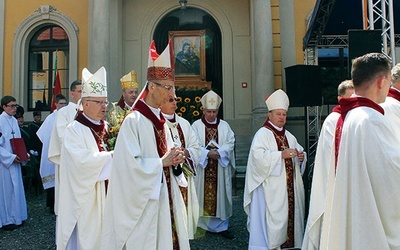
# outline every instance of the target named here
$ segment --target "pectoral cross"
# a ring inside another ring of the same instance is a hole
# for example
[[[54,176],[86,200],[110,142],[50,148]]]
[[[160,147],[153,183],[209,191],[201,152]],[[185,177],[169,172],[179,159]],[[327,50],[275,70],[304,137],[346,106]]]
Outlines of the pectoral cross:
[[[108,151],[107,148],[107,144],[103,142],[105,141],[102,140],[100,145],[103,149],[104,151]]]

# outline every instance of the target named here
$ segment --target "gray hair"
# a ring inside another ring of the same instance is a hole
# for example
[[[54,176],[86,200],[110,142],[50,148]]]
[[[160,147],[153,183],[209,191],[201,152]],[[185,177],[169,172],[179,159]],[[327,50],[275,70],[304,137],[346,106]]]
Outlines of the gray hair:
[[[400,82],[400,63],[397,64],[393,67],[391,71],[392,81],[393,83]]]
[[[346,92],[347,89],[354,89],[354,86],[352,80],[346,80],[342,82],[341,82],[338,87],[338,96],[343,96]]]

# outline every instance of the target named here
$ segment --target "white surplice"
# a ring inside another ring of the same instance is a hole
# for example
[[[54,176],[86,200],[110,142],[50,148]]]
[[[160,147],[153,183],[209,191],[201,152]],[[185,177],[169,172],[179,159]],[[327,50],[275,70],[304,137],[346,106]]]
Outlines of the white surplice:
[[[20,130],[17,121],[14,117],[9,115],[4,110],[0,117],[0,131],[2,135],[0,138],[0,227],[10,224],[21,225],[23,221],[27,219],[27,207],[22,177],[21,166],[19,163],[13,163],[16,156],[13,152],[10,140],[12,138],[21,138]]]
[[[196,189],[199,202],[200,216],[198,226],[206,230],[213,232],[220,232],[228,229],[229,218],[232,214],[232,176],[235,170],[235,161],[234,148],[235,140],[234,133],[227,122],[221,119],[218,128],[218,141],[220,158],[218,160],[218,174],[216,210],[216,217],[204,216],[204,185],[205,171],[208,161],[207,153],[210,151],[206,149],[206,140],[205,136],[206,127],[200,118],[192,124],[192,128],[197,136],[202,147],[202,151],[199,162],[196,167],[197,175],[195,179]]]
[[[53,127],[51,132],[51,136],[49,144],[48,156],[48,160],[52,162],[56,165],[55,170],[55,200],[54,211],[56,215],[58,214],[59,190],[59,172],[60,156],[62,143],[62,139],[64,135],[66,127],[74,120],[77,113],[78,105],[70,101],[67,106],[62,108],[58,111],[57,117],[55,119]]]
[[[400,141],[400,131],[398,127],[400,123],[400,101],[392,97],[388,96],[387,95],[385,102],[381,104],[385,111],[385,116],[388,117],[389,121],[393,128],[396,134]],[[398,92],[400,91],[392,87],[392,90],[396,90]]]
[[[56,110],[48,116],[46,118],[36,133],[38,137],[41,141],[43,146],[42,151],[40,165],[40,174],[42,179],[42,183],[45,190],[46,189],[51,188],[55,186],[55,164],[48,160],[48,156],[49,144],[51,136],[51,132],[53,128],[55,119],[57,115],[57,110]]]
[[[182,130],[184,136],[185,146],[188,151],[194,167],[197,163],[201,153],[201,149],[197,138],[188,121],[185,119],[175,114],[174,114],[176,122],[166,121],[169,128],[171,130],[172,138],[175,144],[181,144],[181,139],[179,136],[178,127],[178,123]],[[187,177],[188,187],[187,186],[188,192],[188,205],[187,209],[188,215],[188,231],[189,239],[194,239],[194,235],[196,231],[199,217],[199,205],[196,192],[194,179],[197,176],[191,176]],[[163,115],[166,117],[168,115]]]
[[[124,119],[119,133],[114,152],[113,164],[106,204],[101,249],[107,250],[118,249],[173,249],[170,209],[167,185],[164,174],[162,161],[157,150],[157,145],[152,122],[138,111],[133,111]],[[187,213],[180,189],[170,166],[170,181],[176,230],[178,235],[180,250],[190,249],[187,228]],[[167,124],[163,124],[169,150],[174,145]]]
[[[57,237],[57,247],[60,249],[99,249],[101,236],[101,230],[105,199],[105,179],[108,179],[112,162],[111,152],[104,151],[100,152],[93,134],[90,128],[77,121],[73,121],[66,129],[64,135],[60,158],[60,174],[59,203]],[[77,239],[78,245],[67,248],[67,244],[71,237]]]
[[[334,168],[332,165],[332,159],[334,152],[334,139],[337,122],[341,114],[337,112],[331,112],[326,118],[324,122],[319,136],[315,159],[314,166],[310,199],[309,212],[308,218],[303,241],[302,249],[306,250],[315,250],[319,249],[324,214],[328,180],[329,176],[334,179]]]
[[[399,212],[400,202],[400,143],[390,125],[388,119],[374,109],[362,106],[349,111],[344,121],[341,138],[335,179],[332,189],[328,188],[326,199],[326,207],[320,245],[320,249],[400,249],[400,216]]]
[[[248,217],[247,225],[250,233],[249,249],[272,249],[280,247],[287,240],[288,208],[288,200],[285,163],[282,157],[282,151],[278,151],[278,147],[273,132],[269,129],[262,127],[256,132],[250,149],[246,173],[244,196],[244,209]],[[294,213],[294,237],[295,243],[294,247],[299,248],[302,244],[304,224],[304,188],[301,174],[304,170],[306,161],[306,154],[302,163],[300,163],[297,157],[293,158],[294,174],[293,174],[295,210]],[[290,132],[286,130],[285,134],[290,148],[296,148],[299,152],[304,150],[298,143],[296,139]],[[259,205],[254,207],[253,201]]]

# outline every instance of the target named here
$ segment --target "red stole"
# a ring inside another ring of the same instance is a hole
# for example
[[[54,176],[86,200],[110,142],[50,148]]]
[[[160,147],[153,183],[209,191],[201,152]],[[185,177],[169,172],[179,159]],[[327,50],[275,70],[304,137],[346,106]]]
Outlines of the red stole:
[[[158,154],[160,158],[168,151],[165,131],[164,129],[165,119],[160,111],[160,120],[151,110],[143,101],[141,98],[135,105],[132,109],[138,111],[152,122],[157,145]],[[172,229],[173,249],[179,249],[179,244],[178,237],[177,233],[175,229],[175,225],[173,209],[173,204],[170,179],[171,179],[170,172],[170,167],[163,167],[163,169],[167,185],[168,191],[169,204]]]
[[[286,240],[281,246],[281,248],[290,248],[294,247],[294,228],[295,220],[294,216],[295,212],[294,187],[294,167],[293,162],[291,158],[285,159],[286,179],[288,198],[288,217],[287,236]],[[269,121],[269,119],[267,119],[264,124],[264,128],[265,127],[273,132],[278,147],[278,151],[282,151],[289,148],[289,144],[285,135],[285,128],[282,129],[282,131],[277,130]]]
[[[121,95],[120,99],[118,100],[117,104],[120,108],[124,110],[125,108],[125,104],[123,96]]]
[[[218,160],[209,159],[206,167],[204,170],[204,205],[203,216],[216,216],[217,203],[218,183]],[[212,140],[218,142],[218,127],[220,120],[218,117],[216,124],[210,124],[205,120],[204,115],[201,119],[205,127],[205,146]]]
[[[341,107],[341,115],[338,120],[336,127],[335,134],[335,172],[337,167],[338,156],[340,145],[343,126],[345,118],[348,112],[353,109],[359,107],[363,106],[372,108],[384,115],[384,111],[382,107],[376,103],[369,99],[364,97],[353,97],[349,98],[342,98],[339,102],[339,103]]]
[[[166,137],[164,129],[165,120],[161,112],[160,114],[160,118],[162,119],[158,119],[154,113],[151,110],[143,101],[144,100],[139,100],[135,105],[132,110],[137,110],[152,122],[156,139],[158,152],[160,159],[167,151],[167,146]]]
[[[400,91],[392,87],[389,90],[388,95],[386,95],[395,99],[400,102]]]
[[[341,113],[341,109],[340,105],[335,106],[332,110],[332,112],[335,112],[340,114]]]

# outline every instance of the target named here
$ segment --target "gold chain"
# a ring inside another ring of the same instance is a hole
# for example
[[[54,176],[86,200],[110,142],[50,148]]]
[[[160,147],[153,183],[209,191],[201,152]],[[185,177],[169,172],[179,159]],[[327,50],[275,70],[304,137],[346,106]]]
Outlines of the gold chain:
[[[281,142],[281,146],[282,150],[284,150],[288,148],[288,146],[286,144],[285,140],[285,136],[280,136],[275,133],[275,131],[271,130],[277,139]]]

